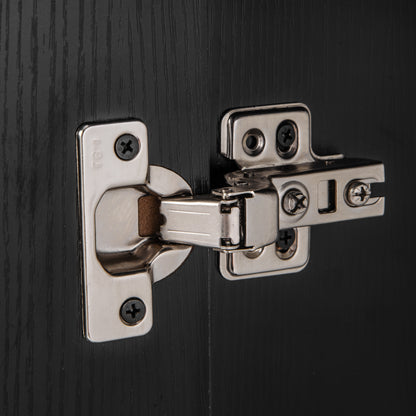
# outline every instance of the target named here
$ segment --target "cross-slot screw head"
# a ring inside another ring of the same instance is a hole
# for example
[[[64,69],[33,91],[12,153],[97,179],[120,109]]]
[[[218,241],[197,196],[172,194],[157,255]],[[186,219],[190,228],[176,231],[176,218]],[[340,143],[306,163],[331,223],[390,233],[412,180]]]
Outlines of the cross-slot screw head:
[[[296,152],[298,147],[298,135],[297,128],[294,122],[287,120],[279,125],[277,129],[276,136],[276,143],[277,151],[280,156],[284,158],[289,158],[293,156]]]
[[[348,185],[345,194],[347,202],[350,206],[357,207],[365,205],[371,197],[371,190],[370,185],[363,182],[358,181],[354,181]]]
[[[296,253],[297,249],[297,232],[294,228],[290,229],[280,230],[278,234],[278,237],[276,241],[276,252],[277,256],[283,260],[290,259]]]
[[[144,317],[146,313],[146,307],[144,303],[141,299],[137,298],[128,298],[122,305],[120,309],[120,316],[123,322],[127,325],[135,325],[141,321]]]
[[[285,212],[290,215],[299,215],[305,212],[308,207],[309,202],[307,196],[303,194],[300,190],[295,189],[291,189],[284,195],[282,204]]]
[[[277,247],[279,251],[284,253],[288,251],[294,243],[296,238],[296,234],[294,229],[286,229],[288,230],[283,230],[279,231],[278,236],[278,238],[276,242]]]
[[[118,157],[126,162],[135,158],[139,152],[140,148],[140,143],[138,139],[134,136],[130,134],[123,134],[116,139],[115,146],[115,152]]]

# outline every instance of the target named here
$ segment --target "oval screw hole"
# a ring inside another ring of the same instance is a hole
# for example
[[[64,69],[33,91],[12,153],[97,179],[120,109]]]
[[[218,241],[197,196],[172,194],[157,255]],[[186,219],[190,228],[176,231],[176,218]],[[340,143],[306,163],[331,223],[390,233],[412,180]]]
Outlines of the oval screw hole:
[[[296,125],[293,121],[289,120],[284,120],[278,127],[276,133],[276,146],[277,152],[279,156],[286,159],[290,158],[295,155],[298,149],[298,130]]]

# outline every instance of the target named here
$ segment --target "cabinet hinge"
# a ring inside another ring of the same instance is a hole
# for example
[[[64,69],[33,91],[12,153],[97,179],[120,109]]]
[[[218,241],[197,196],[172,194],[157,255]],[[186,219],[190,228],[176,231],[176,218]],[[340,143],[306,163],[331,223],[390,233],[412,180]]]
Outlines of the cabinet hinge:
[[[340,155],[321,157],[314,154],[311,147],[311,117],[308,109],[303,103],[234,109],[225,114],[221,124],[221,154],[239,164],[240,170],[224,175],[227,186],[214,190],[208,195],[193,195],[190,186],[177,174],[165,168],[148,165],[147,127],[140,121],[85,125],[78,132],[80,199],[82,230],[86,335],[93,342],[142,335],[152,327],[152,311],[151,284],[169,275],[183,263],[194,245],[209,247],[219,251],[219,270],[226,279],[234,280],[298,272],[307,265],[310,248],[310,226],[315,225],[384,215],[384,197],[380,195],[377,184],[384,182],[384,165],[380,162],[362,159],[347,159]]]

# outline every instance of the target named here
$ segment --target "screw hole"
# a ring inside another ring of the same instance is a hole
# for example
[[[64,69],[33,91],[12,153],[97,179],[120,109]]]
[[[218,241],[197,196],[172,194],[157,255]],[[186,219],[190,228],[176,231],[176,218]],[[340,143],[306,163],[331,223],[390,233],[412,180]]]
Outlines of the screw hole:
[[[263,151],[265,145],[265,141],[263,133],[257,129],[252,129],[247,132],[243,137],[242,143],[245,153],[251,156],[255,156],[259,154]]]
[[[263,252],[264,248],[262,248],[264,247],[253,250],[244,252],[244,254],[247,258],[254,259],[259,257]]]
[[[256,149],[256,148],[258,145],[258,139],[257,137],[253,135],[249,135],[246,139],[246,144],[247,148],[251,150]]]

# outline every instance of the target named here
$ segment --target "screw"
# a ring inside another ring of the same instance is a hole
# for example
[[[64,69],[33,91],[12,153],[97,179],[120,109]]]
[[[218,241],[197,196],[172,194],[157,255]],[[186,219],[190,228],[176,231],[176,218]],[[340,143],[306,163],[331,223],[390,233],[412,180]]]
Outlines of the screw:
[[[142,300],[138,298],[128,298],[123,304],[120,309],[120,316],[123,322],[128,325],[135,325],[141,321],[144,317],[146,313],[146,307]]]
[[[278,251],[284,253],[288,251],[294,243],[296,238],[296,234],[294,229],[286,229],[288,230],[283,230],[279,231],[278,236],[278,238],[276,242]]]
[[[366,204],[370,198],[371,194],[371,189],[369,185],[365,183],[358,181],[354,181],[348,185],[345,193],[347,202],[350,206],[357,207],[362,206]]]
[[[290,259],[296,253],[297,249],[297,232],[293,229],[279,230],[278,237],[276,241],[276,252],[277,256],[283,260]]]
[[[296,189],[291,189],[284,195],[283,200],[283,207],[284,211],[290,215],[297,215],[301,214],[307,210],[308,206],[308,200],[307,196],[300,191]]]
[[[139,152],[140,148],[140,143],[138,139],[134,136],[130,134],[123,134],[116,139],[115,146],[115,152],[118,157],[123,160],[127,161],[131,160],[135,158]]]
[[[292,156],[296,153],[298,145],[297,134],[297,127],[292,121],[286,120],[279,125],[276,134],[276,138],[277,150],[280,156],[284,158],[288,158]]]

